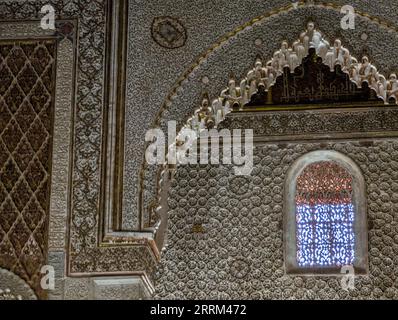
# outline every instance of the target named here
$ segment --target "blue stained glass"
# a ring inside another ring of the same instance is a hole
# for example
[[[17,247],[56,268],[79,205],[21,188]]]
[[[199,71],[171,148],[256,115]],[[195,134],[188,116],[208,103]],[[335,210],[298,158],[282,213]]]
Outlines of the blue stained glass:
[[[297,259],[298,265],[303,267],[330,266],[340,266],[353,264],[355,256],[354,209],[352,202],[352,178],[344,169],[331,162],[320,162],[308,166],[297,180],[296,205],[296,221]]]
[[[301,206],[297,207],[298,217],[306,217],[303,219],[298,218],[297,225],[297,240],[298,252],[297,254],[299,266],[336,266],[352,264],[354,259],[354,246],[353,215],[348,216],[352,219],[347,219],[346,210],[353,211],[353,205],[348,205],[344,206],[340,205],[327,205],[311,207],[307,206]],[[327,212],[333,212],[328,221],[325,217]]]

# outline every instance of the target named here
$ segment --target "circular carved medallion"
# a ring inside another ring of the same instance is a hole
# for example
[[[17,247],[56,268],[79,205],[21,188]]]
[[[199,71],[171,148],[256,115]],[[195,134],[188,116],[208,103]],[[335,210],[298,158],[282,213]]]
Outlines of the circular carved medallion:
[[[154,18],[152,25],[152,36],[155,42],[161,46],[170,49],[175,49],[184,46],[186,41],[187,37],[186,29],[178,19],[166,16],[162,17],[158,17]]]

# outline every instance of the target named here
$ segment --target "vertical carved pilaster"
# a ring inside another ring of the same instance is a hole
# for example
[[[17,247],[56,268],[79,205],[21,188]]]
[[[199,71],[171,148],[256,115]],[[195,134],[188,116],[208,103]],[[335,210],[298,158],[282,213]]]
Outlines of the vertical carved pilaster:
[[[103,163],[102,184],[102,198],[101,205],[103,216],[102,235],[104,236],[109,232],[121,230],[122,222],[122,198],[123,176],[124,131],[125,94],[126,88],[126,64],[127,46],[128,4],[128,0],[111,0],[108,4],[108,14],[106,62],[105,97],[104,130],[104,137],[102,163]]]

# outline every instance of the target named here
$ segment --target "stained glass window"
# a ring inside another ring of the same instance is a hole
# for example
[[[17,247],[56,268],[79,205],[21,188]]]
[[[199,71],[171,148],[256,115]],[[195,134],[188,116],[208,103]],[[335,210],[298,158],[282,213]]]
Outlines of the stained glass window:
[[[350,173],[333,161],[322,161],[308,165],[297,179],[295,200],[296,204],[296,224],[297,262],[300,267],[315,267],[352,265],[354,260],[354,244],[355,240],[354,227],[354,213],[352,183],[352,177]]]

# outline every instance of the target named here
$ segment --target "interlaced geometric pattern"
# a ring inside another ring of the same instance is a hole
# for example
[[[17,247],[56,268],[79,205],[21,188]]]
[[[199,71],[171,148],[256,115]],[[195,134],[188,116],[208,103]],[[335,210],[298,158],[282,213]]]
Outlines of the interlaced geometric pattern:
[[[306,167],[297,180],[296,197],[296,214],[297,232],[296,236],[297,244],[297,261],[299,266],[306,267],[352,265],[355,257],[354,251],[355,237],[353,228],[354,220],[354,209],[352,201],[352,177],[346,170],[333,162],[323,161],[314,163]]]
[[[38,297],[42,298],[46,296],[40,285],[40,267],[46,263],[47,249],[47,238],[52,139],[53,112],[55,80],[55,63],[56,45],[54,41],[47,40],[39,41],[22,40],[24,41],[0,42],[0,202],[0,267],[10,270],[25,280],[35,291]]]

